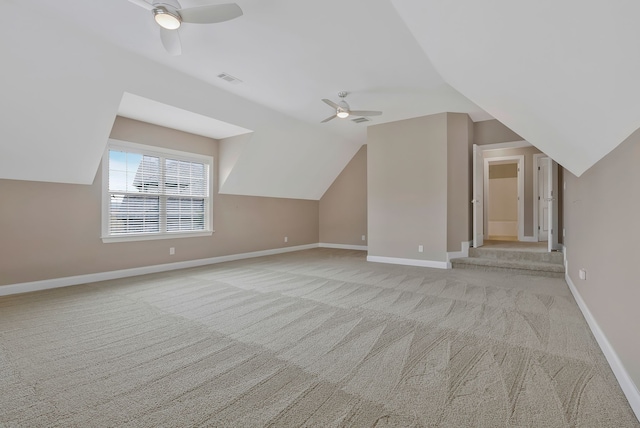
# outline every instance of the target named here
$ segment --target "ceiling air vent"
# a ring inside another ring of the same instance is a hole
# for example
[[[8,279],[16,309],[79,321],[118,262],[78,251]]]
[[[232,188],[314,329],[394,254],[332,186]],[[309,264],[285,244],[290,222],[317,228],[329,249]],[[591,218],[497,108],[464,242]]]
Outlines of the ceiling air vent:
[[[365,117],[359,117],[351,120],[356,123],[361,123],[369,121],[371,121]]]
[[[238,84],[243,82],[239,79],[226,73],[222,73],[217,76],[218,77],[228,82],[234,84]]]

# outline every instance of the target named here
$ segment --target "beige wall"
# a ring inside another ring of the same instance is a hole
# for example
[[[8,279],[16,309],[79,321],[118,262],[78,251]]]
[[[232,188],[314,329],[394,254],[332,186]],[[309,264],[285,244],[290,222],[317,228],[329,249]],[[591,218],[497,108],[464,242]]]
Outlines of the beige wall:
[[[92,185],[72,185],[22,181],[0,180],[0,193],[4,197],[0,208],[0,285],[18,283],[137,267],[314,243],[318,243],[318,201],[222,195],[214,194],[213,225],[216,232],[210,237],[204,237],[104,244],[101,240],[101,171],[99,170]],[[113,138],[214,156],[217,163],[218,141],[124,118],[117,118],[111,134]],[[175,247],[176,254],[170,257],[168,247]],[[288,243],[284,244],[284,236],[288,236]]]
[[[489,180],[495,179],[506,178],[517,178],[517,163],[507,163],[505,164],[494,164],[489,166]]]
[[[638,328],[640,324],[640,281],[637,274],[637,265],[640,259],[640,214],[640,131],[636,131],[618,147],[578,178],[565,170],[564,177],[567,186],[564,195],[564,222],[566,230],[565,244],[567,253],[568,273],[590,311],[620,358],[636,385],[640,388],[640,344]],[[583,267],[587,272],[587,280],[580,280],[578,271]]]
[[[368,179],[368,250],[370,256],[376,256],[436,261],[446,261],[447,221],[447,164],[447,126],[446,113],[371,126],[368,129],[367,175]],[[424,245],[424,253],[418,253],[418,245]]]
[[[480,145],[519,141],[525,140],[524,139],[497,120],[493,119],[493,120],[482,121],[474,123],[474,143]]]
[[[319,238],[321,243],[325,243],[349,245],[367,245],[367,146],[363,145],[325,193],[319,202]],[[364,234],[365,240],[361,240]]]
[[[487,230],[485,234],[486,239],[517,239],[519,234],[518,229],[518,187],[517,178],[490,178],[488,181],[488,201]]]
[[[517,221],[517,178],[496,178],[489,180],[490,193],[489,194],[489,213],[488,215],[489,221]]]
[[[447,113],[447,252],[461,251],[461,243],[470,240],[472,236],[471,228],[472,170],[470,164],[473,142],[473,122],[467,114],[453,113]]]

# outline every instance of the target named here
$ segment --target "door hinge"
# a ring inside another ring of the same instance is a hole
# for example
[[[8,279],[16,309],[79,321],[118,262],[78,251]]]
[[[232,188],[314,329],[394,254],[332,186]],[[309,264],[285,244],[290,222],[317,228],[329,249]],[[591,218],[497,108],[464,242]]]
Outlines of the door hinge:
[[[541,229],[539,225],[538,228],[539,231]]]
[[[540,196],[538,196],[538,200],[540,200]]]
[[[538,165],[538,171],[542,170],[541,169]]]

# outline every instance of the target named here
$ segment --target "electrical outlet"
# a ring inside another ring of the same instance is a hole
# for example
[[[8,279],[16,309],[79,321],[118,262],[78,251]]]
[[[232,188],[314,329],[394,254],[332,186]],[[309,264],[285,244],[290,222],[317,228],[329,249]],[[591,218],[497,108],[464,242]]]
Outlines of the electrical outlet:
[[[585,269],[584,268],[579,270],[579,278],[582,280],[586,280],[587,278],[587,273]]]
[[[169,250],[169,255],[175,255],[175,249],[174,247],[170,247]]]
[[[364,235],[362,235],[361,240],[364,241],[366,240],[366,236]]]
[[[418,248],[418,252],[422,253],[424,250],[423,245],[419,245]]]
[[[284,242],[287,243],[288,242],[288,238],[286,235],[284,238]]]

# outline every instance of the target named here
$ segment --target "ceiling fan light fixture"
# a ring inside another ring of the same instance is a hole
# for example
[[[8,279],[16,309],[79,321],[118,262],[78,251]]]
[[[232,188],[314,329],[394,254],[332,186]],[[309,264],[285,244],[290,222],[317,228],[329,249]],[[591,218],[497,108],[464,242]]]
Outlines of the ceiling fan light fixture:
[[[339,110],[337,113],[337,117],[343,119],[348,117],[349,116],[349,112],[344,110]]]
[[[153,10],[155,20],[157,24],[166,29],[170,30],[174,30],[179,28],[181,24],[180,16],[176,13],[171,12],[165,8],[160,6]]]

